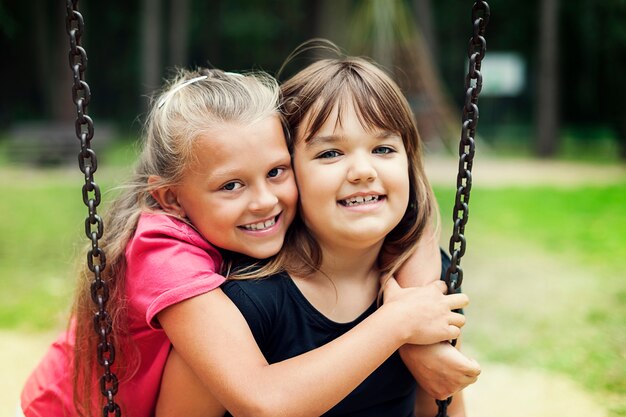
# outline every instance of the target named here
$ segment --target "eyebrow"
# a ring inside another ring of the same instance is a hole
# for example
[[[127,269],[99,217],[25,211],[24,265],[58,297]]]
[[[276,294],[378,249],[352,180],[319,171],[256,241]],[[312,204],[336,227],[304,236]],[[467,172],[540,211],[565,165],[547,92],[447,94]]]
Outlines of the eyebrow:
[[[345,137],[341,135],[336,135],[319,135],[313,136],[306,141],[306,147],[312,147],[320,144],[327,143],[339,143],[345,141]],[[373,136],[374,138],[383,140],[392,138],[394,139],[401,140],[401,134],[386,130],[382,130],[374,133]]]

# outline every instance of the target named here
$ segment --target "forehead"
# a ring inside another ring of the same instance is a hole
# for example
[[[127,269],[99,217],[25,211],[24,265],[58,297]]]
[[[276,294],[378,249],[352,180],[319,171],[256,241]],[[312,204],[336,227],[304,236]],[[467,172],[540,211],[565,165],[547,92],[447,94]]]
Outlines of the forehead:
[[[352,128],[358,127],[366,132],[378,135],[382,133],[387,134],[392,133],[401,135],[402,131],[394,120],[388,120],[388,116],[384,114],[371,97],[357,97],[346,92],[342,97],[336,97],[326,100],[318,99],[303,118],[297,129],[297,140],[308,142],[323,130],[325,134],[339,130],[347,127]]]
[[[257,164],[261,165],[264,161],[260,154],[276,154],[276,158],[284,157],[288,152],[283,130],[279,116],[275,114],[251,123],[239,122],[224,123],[219,126],[209,129],[198,136],[195,140],[193,146],[193,164],[195,168],[205,169],[217,166],[238,166],[251,155],[259,156]]]

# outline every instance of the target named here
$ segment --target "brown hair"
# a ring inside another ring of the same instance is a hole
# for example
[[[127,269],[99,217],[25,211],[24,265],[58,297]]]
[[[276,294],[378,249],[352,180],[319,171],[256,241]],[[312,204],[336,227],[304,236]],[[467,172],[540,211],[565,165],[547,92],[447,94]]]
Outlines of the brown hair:
[[[410,185],[409,203],[403,217],[397,226],[386,236],[379,258],[380,271],[389,276],[395,272],[414,250],[428,222],[437,216],[436,202],[432,190],[425,174],[422,159],[422,145],[412,113],[407,101],[397,85],[382,69],[367,59],[359,57],[342,56],[335,58],[318,60],[304,69],[282,84],[281,89],[283,97],[282,111],[289,129],[288,144],[292,152],[299,133],[304,136],[302,140],[309,140],[324,124],[336,106],[340,119],[342,109],[349,99],[352,103],[362,124],[366,129],[375,127],[400,134],[407,153]],[[284,270],[300,275],[309,275],[320,267],[322,260],[320,247],[304,225],[298,214],[287,235],[281,252],[258,271],[241,277],[261,277]]]

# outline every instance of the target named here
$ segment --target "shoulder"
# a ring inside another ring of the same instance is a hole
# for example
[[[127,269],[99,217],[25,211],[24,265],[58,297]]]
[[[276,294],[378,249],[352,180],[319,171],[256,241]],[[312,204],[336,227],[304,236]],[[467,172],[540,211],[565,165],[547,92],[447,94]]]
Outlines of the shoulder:
[[[135,232],[128,244],[126,250],[127,261],[155,261],[159,263],[171,263],[174,256],[177,261],[187,258],[194,264],[199,261],[204,265],[209,262],[214,269],[218,268],[222,260],[221,255],[218,250],[202,237],[198,232],[185,222],[164,214],[154,213],[142,213]]]
[[[225,282],[222,286],[223,291],[232,299],[235,304],[241,303],[243,299],[258,305],[266,305],[277,301],[288,292],[290,281],[289,275],[280,273],[261,279],[237,280],[230,280]]]
[[[125,290],[130,300],[131,306],[139,310],[145,316],[148,323],[152,323],[156,314],[171,305],[191,297],[213,290],[223,283],[224,279],[219,273],[221,265],[221,254],[188,224],[164,214],[143,213],[140,218],[135,234],[126,247],[126,277]]]
[[[266,337],[270,334],[286,305],[290,305],[289,301],[289,286],[292,282],[287,274],[277,274],[266,278],[261,279],[239,280],[231,280],[224,283],[221,287],[223,291],[238,308],[246,320],[253,333],[259,343],[260,338]]]
[[[190,225],[172,216],[161,213],[144,212],[140,216],[136,230],[131,241],[141,242],[162,239],[170,239],[177,240],[197,246],[203,249],[217,252],[217,250],[206,240]]]

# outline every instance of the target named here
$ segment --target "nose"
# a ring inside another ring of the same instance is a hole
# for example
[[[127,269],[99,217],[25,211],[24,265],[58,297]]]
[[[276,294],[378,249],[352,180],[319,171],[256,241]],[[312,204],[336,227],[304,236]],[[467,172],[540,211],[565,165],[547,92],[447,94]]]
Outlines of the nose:
[[[278,198],[271,188],[264,184],[256,187],[253,193],[252,198],[249,204],[249,208],[251,211],[258,212],[268,211],[274,208],[278,202]]]
[[[347,180],[353,183],[374,181],[377,177],[377,172],[373,164],[369,154],[360,153],[353,155],[350,159],[350,164],[347,175]]]

